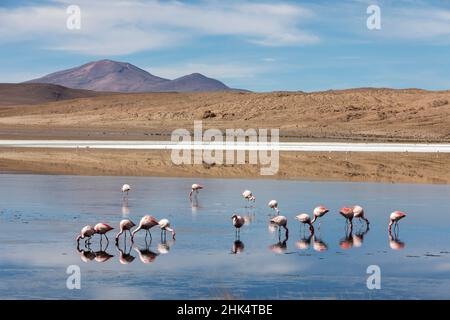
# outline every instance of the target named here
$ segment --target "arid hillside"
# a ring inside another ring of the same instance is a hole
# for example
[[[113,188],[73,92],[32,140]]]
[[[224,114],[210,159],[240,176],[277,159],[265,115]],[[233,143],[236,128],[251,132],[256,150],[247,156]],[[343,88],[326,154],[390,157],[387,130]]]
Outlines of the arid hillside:
[[[57,85],[49,84],[18,84],[0,83],[0,107],[19,105],[38,104],[57,101],[104,95],[106,93],[86,90],[72,89]]]
[[[280,128],[283,139],[335,139],[397,141],[425,141],[450,142],[450,91],[429,91],[414,89],[402,90],[380,89],[353,89],[349,90],[308,93],[294,92],[257,93],[234,92],[208,93],[167,93],[125,94],[93,97],[27,106],[0,109],[0,137],[20,136],[25,137],[56,137],[99,138],[167,139],[171,131],[176,128],[192,129],[194,120],[203,120],[204,127],[227,128]]]

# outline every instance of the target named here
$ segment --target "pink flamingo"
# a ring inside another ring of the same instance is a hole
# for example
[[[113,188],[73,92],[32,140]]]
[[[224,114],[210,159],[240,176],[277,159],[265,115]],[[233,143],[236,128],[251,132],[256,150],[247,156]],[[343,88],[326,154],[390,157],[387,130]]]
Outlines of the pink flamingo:
[[[245,220],[242,216],[234,214],[233,214],[231,218],[232,220],[233,226],[235,227],[236,235],[235,233],[236,238],[238,238],[240,234],[240,228],[245,224]]]
[[[354,208],[346,207],[342,207],[339,212],[343,217],[347,219],[347,222],[349,222],[351,227],[352,225],[352,221],[354,216],[353,209]]]
[[[191,200],[193,192],[196,192],[198,195],[199,190],[203,189],[204,187],[203,185],[199,184],[192,184],[191,188],[191,192],[189,193],[189,197]]]
[[[139,225],[132,233],[131,238],[132,242],[134,241],[134,237],[137,232],[141,230],[141,229],[146,230],[146,238],[149,233],[151,239],[151,234],[149,230],[153,227],[157,225],[158,225],[158,221],[152,216],[150,215],[146,215],[142,218],[141,219]]]
[[[255,202],[256,198],[255,197],[250,190],[245,190],[242,194],[242,195],[247,202],[251,202],[249,201]]]
[[[100,241],[102,241],[103,234],[104,235],[106,239],[108,244],[109,244],[109,240],[106,234],[108,232],[114,229],[114,228],[109,225],[105,223],[99,223],[94,226],[95,233],[96,233],[101,235]]]
[[[313,227],[311,219],[309,215],[305,213],[303,213],[298,215],[297,214],[296,219],[299,221],[303,224],[305,224],[309,225],[309,229],[312,235],[314,232],[314,227]]]
[[[268,204],[268,205],[271,209],[275,210],[277,215],[278,215],[280,211],[278,207],[278,203],[277,200],[271,200]]]
[[[131,189],[130,185],[128,184],[124,184],[121,189],[122,192],[125,193],[126,193],[126,197],[128,197],[129,192]]]
[[[319,206],[314,209],[313,214],[314,216],[311,222],[313,224],[317,219],[322,217],[327,213],[330,211],[325,207],[323,206]],[[321,220],[320,222],[319,220],[319,224],[318,228],[320,229]]]
[[[161,219],[158,223],[160,227],[161,231],[161,239],[164,234],[164,239],[167,231],[171,232],[173,240],[174,238],[175,240],[175,234],[176,236],[175,230],[172,228],[171,227],[170,221],[167,219]]]
[[[353,206],[353,212],[354,218],[358,218],[363,220],[365,221],[367,226],[369,225],[369,221],[366,217],[365,219],[364,210],[361,206],[357,205],[354,205],[356,206]]]
[[[85,241],[85,243],[89,243],[89,242],[91,238],[96,232],[94,228],[95,227],[89,226],[91,225],[86,225],[86,226],[82,228],[80,233],[76,238],[77,243],[79,244],[80,239],[84,239],[87,238]]]
[[[406,217],[406,214],[403,212],[399,211],[395,211],[391,213],[390,217],[390,221],[388,227],[389,233],[391,232],[391,228],[394,223],[396,228],[397,226],[398,228],[398,222],[405,217]]]
[[[270,223],[277,225],[279,228],[279,232],[281,231],[281,227],[283,227],[285,229],[286,233],[286,238],[288,234],[287,222],[287,218],[285,216],[279,215],[275,217],[274,216],[271,220],[270,218]]]
[[[130,234],[131,236],[131,228],[132,228],[136,225],[129,219],[122,219],[119,225],[120,226],[120,230],[115,239],[117,245],[119,238],[124,232],[128,231]],[[125,232],[125,236],[126,238],[126,234]]]

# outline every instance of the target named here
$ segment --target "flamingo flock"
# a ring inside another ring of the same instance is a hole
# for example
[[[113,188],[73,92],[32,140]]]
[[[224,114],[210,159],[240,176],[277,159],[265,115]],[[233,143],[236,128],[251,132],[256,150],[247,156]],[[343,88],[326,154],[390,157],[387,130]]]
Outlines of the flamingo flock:
[[[131,219],[122,219],[119,224],[119,231],[115,237],[116,247],[122,234],[126,241],[127,233],[130,237],[131,243],[134,244],[134,238],[139,231],[144,230],[146,245],[148,235],[152,240],[151,229],[157,225],[161,232],[161,253],[167,253],[169,248],[164,246],[167,232],[170,232],[174,241],[176,233],[169,220],[165,218],[159,220],[151,215],[144,215],[137,226]],[[337,212],[345,218],[348,231],[345,238],[341,240],[340,245],[342,249],[361,246],[364,235],[369,229],[370,221],[366,218],[363,206],[355,205],[348,207],[343,207]],[[300,213],[294,217],[300,223],[300,227],[305,226],[309,229],[310,236],[297,242],[296,246],[300,249],[308,249],[312,240],[314,249],[318,251],[326,251],[326,244],[315,235],[314,223],[319,220],[318,227],[319,231],[324,216],[331,211],[322,204],[313,209],[311,217],[308,213]],[[278,200],[269,200],[268,207],[276,213],[268,220],[270,229],[278,229],[280,243],[271,247],[271,251],[282,252],[286,246],[289,230],[287,226],[288,218],[280,213]],[[108,246],[109,240],[107,234],[115,228],[105,222],[99,222],[93,227],[89,225],[84,226],[76,238],[78,247],[81,239],[85,241],[85,245],[89,247],[92,239],[96,234],[100,235],[100,245],[105,237]],[[388,231],[391,248],[396,249],[402,249],[404,244],[398,241],[395,230],[398,234],[398,222],[407,216],[403,211],[393,211],[389,217]],[[235,241],[232,252],[237,253],[243,251],[243,244],[240,240],[240,230],[246,223],[246,218],[235,213],[231,216],[232,224],[235,229]],[[149,250],[148,246],[143,250],[135,248],[143,262],[153,261],[157,255]],[[354,218],[364,222],[367,231],[353,235],[352,231]],[[245,190],[241,195],[247,203],[252,205],[257,201],[251,190]],[[188,198],[192,201],[193,193],[197,197],[199,190],[205,189],[203,185],[195,183],[191,187]],[[130,255],[120,250],[120,262],[125,264],[130,262]],[[127,199],[131,188],[130,184],[124,184],[121,189]],[[110,259],[106,254],[95,255],[95,259]],[[285,232],[285,241],[281,241],[280,236],[282,228]],[[83,250],[79,251],[85,259],[89,256]],[[394,236],[391,234],[394,227]]]

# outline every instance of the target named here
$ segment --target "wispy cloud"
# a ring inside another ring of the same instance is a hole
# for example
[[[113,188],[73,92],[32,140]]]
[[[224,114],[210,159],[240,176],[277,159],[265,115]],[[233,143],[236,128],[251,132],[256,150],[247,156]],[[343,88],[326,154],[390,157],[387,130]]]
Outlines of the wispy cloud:
[[[299,45],[314,43],[319,41],[318,36],[300,27],[301,23],[308,21],[313,13],[299,5],[280,3],[236,2],[203,1],[191,4],[175,1],[160,2],[148,0],[98,1],[78,0],[82,15],[81,30],[71,31],[66,28],[67,6],[74,3],[66,0],[56,0],[52,5],[30,6],[0,9],[0,42],[36,41],[46,48],[97,55],[115,55],[130,54],[141,51],[182,45],[195,38],[210,36],[231,36],[263,46],[276,46]]]

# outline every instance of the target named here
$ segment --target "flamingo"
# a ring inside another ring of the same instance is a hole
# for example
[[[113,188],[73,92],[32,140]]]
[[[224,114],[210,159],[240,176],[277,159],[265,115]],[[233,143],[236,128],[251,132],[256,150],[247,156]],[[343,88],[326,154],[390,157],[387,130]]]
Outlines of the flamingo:
[[[236,233],[235,235],[237,239],[239,234],[240,236],[240,229],[245,223],[245,219],[241,216],[234,214],[233,214],[231,218],[232,220],[233,225],[235,228]]]
[[[313,216],[314,216],[311,222],[311,224],[315,224],[314,223],[318,218],[322,217],[327,213],[330,211],[325,207],[323,206],[317,206],[313,211]],[[320,226],[321,222],[320,220],[318,228],[320,229]]]
[[[395,211],[391,213],[390,217],[390,221],[388,227],[389,233],[391,232],[391,228],[394,223],[396,225],[393,227],[398,227],[398,222],[405,217],[406,217],[406,214],[403,212],[399,211]]]
[[[86,225],[86,226],[82,228],[80,233],[76,238],[77,243],[79,244],[80,239],[84,239],[87,238],[85,241],[85,243],[89,243],[89,242],[91,238],[96,232],[94,228],[95,227],[89,226],[91,225]]]
[[[312,235],[314,232],[314,227],[313,227],[311,219],[309,215],[305,213],[303,213],[298,215],[297,214],[296,219],[299,221],[303,224],[305,224],[309,225],[309,229]]]
[[[251,202],[249,201],[255,202],[256,198],[255,197],[250,190],[245,190],[242,194],[242,195],[247,202]]]
[[[114,228],[105,223],[99,223],[94,226],[95,233],[100,234],[101,238],[100,241],[102,241],[102,238],[104,234],[107,241],[108,244],[109,242],[109,240],[106,234],[108,232],[114,229]]]
[[[196,192],[198,195],[199,190],[203,189],[204,187],[203,185],[194,183],[193,185],[192,183],[191,192],[189,193],[189,197],[191,200],[193,192]]]
[[[352,226],[352,222],[354,215],[353,208],[346,207],[342,207],[339,212],[343,217],[347,219],[347,223],[348,221],[350,224],[350,226]]]
[[[285,216],[279,215],[275,217],[274,216],[271,220],[270,218],[270,223],[277,225],[279,228],[279,233],[281,229],[282,226],[285,229],[286,233],[286,238],[288,234],[287,222],[287,218]]]
[[[268,206],[272,209],[276,211],[277,215],[279,214],[280,210],[278,208],[278,204],[277,200],[271,200],[268,204]]]
[[[131,186],[128,184],[124,184],[122,187],[121,191],[124,193],[126,193],[127,198],[130,190],[131,190]]]
[[[151,239],[151,234],[149,230],[153,227],[157,225],[158,225],[158,221],[153,216],[149,215],[146,215],[142,218],[141,219],[139,225],[132,233],[131,238],[132,242],[134,241],[134,237],[137,232],[141,230],[141,229],[146,230],[146,238],[148,233],[149,234]]]
[[[119,238],[124,232],[128,231],[130,234],[131,236],[131,228],[132,228],[136,225],[129,219],[122,219],[119,225],[120,226],[120,230],[115,239],[117,245]],[[126,238],[126,234],[125,232],[125,236]]]
[[[175,239],[175,234],[176,236],[175,230],[172,228],[171,227],[170,221],[167,219],[161,219],[158,223],[160,227],[161,231],[161,239],[164,233],[164,239],[165,237],[166,231],[168,231],[172,233],[172,238]]]
[[[353,206],[353,212],[354,218],[358,218],[364,220],[366,223],[366,225],[369,225],[369,221],[366,217],[365,219],[364,210],[361,206],[357,205],[354,205],[356,206]]]

